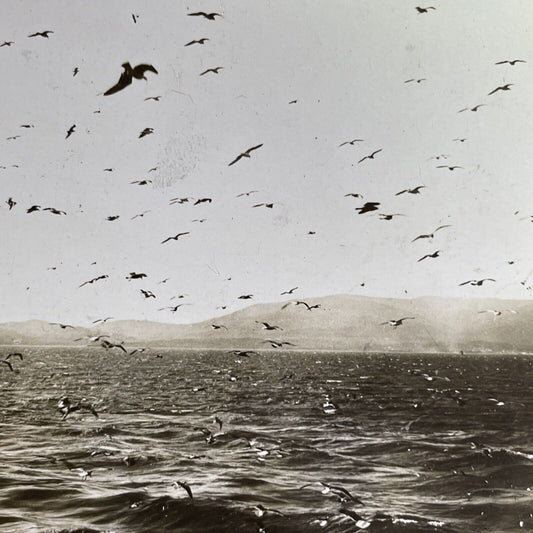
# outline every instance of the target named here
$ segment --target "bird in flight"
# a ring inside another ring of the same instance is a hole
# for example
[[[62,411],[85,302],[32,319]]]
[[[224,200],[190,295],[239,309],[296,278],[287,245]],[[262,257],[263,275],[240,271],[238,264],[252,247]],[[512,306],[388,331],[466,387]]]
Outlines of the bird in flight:
[[[148,276],[144,273],[142,273],[130,272],[130,273],[126,278],[127,280],[140,279],[147,277]]]
[[[262,207],[264,206],[266,208],[272,209],[275,204],[273,203],[260,203],[252,206],[253,208]]]
[[[297,306],[300,305],[304,305],[308,311],[312,311],[314,309],[318,309],[322,306],[319,304],[309,305],[309,304],[303,301],[296,301],[295,305]],[[288,305],[290,304],[285,304],[282,308],[282,309]]]
[[[9,47],[13,44],[15,43],[12,41],[3,41],[5,42],[1,44],[0,47],[8,46]]]
[[[392,220],[395,216],[406,216],[406,215],[398,213],[392,214],[386,214],[380,213],[379,215],[379,219],[382,220],[388,221]]]
[[[338,147],[341,147],[346,145],[350,145],[354,146],[356,142],[362,142],[365,140],[361,139],[352,139],[354,140],[349,140],[341,143]]]
[[[6,202],[7,206],[8,205],[10,211],[17,203],[17,202],[11,197],[10,196]]]
[[[183,198],[174,198],[170,200],[169,205],[172,205],[177,203],[181,204],[186,203],[190,202],[188,201],[194,199],[190,197],[185,197]]]
[[[393,319],[382,323],[379,325],[389,325],[394,328],[395,328],[402,325],[405,320],[415,319],[415,317],[405,317],[398,319]]]
[[[57,408],[63,415],[62,420],[64,420],[68,417],[70,413],[80,410],[85,410],[91,412],[98,419],[98,414],[92,405],[82,400],[76,404],[72,404],[72,403],[67,396],[62,396],[58,402]]]
[[[40,36],[45,38],[49,38],[49,34],[54,33],[54,32],[50,30],[46,30],[41,32],[36,32],[27,36],[30,38]]]
[[[76,66],[73,70],[73,77],[75,77],[79,72],[79,68],[77,67]]]
[[[471,108],[464,108],[458,111],[458,113],[465,112],[463,111],[468,111],[468,110],[473,112],[477,112],[479,108],[486,105],[487,104],[479,104]]]
[[[118,82],[104,93],[104,95],[110,95],[122,90],[132,83],[133,78],[147,80],[145,73],[148,71],[158,74],[158,72],[151,64],[140,64],[133,68],[129,62],[121,64],[124,70],[121,75]]]
[[[427,254],[420,258],[417,262],[420,262],[428,258],[438,258],[441,251],[439,249],[431,254]]]
[[[115,317],[106,317],[102,319],[98,319],[92,322],[93,324],[102,323],[102,324],[108,321],[109,320],[111,320]],[[97,338],[96,340],[98,340]]]
[[[145,101],[152,100],[159,102],[159,101],[161,97],[162,96],[152,96],[151,97],[147,97],[143,100]]]
[[[146,185],[153,182],[151,181],[153,180],[136,180],[138,181],[129,182],[132,184],[142,185]]]
[[[139,15],[135,14],[132,14],[132,19],[135,24],[137,23],[137,19],[139,18]]]
[[[236,196],[236,198],[247,196],[249,196],[254,193],[255,193],[259,192],[257,190],[253,190],[245,193],[242,193]]]
[[[424,7],[417,6],[415,8],[419,14],[428,13],[430,9],[431,10],[436,10],[436,8],[432,6]]]
[[[174,313],[181,307],[187,305],[192,305],[190,304],[178,304],[175,306],[169,306],[158,309],[158,311],[166,310],[167,309]]]
[[[492,278],[485,278],[483,279],[478,280],[472,279],[474,280],[469,280],[459,284],[459,286],[469,285],[476,286],[482,286],[485,281],[490,281],[495,282],[496,280]]]
[[[19,357],[21,361],[23,361],[23,357],[22,353],[18,352],[12,352],[14,353],[9,353],[5,358],[6,361],[10,359],[12,357]]]
[[[179,233],[174,236],[170,236],[160,243],[163,244],[171,240],[176,240],[176,241],[182,236],[189,234],[191,232],[181,232],[183,233]]]
[[[195,206],[202,203],[211,203],[212,201],[212,199],[210,198],[199,198],[201,199],[197,199],[193,206]]]
[[[292,295],[294,291],[295,291],[300,287],[294,287],[287,291],[283,291],[280,295]]]
[[[30,213],[41,210],[39,205],[34,205],[30,207],[25,211],[28,213]]]
[[[374,156],[383,150],[381,149],[379,149],[373,152],[369,155],[364,157],[357,162],[360,163],[367,159],[374,159]]]
[[[66,329],[68,328],[75,329],[74,326],[68,324],[58,323],[48,323],[51,325],[56,325],[60,327],[62,329]]]
[[[411,79],[404,81],[404,83],[408,83],[415,82],[419,84],[420,83],[423,81],[426,81],[425,77],[420,79]]]
[[[506,60],[500,61],[495,63],[495,65],[508,64],[512,66],[513,66],[517,63],[526,63],[526,61],[524,60],[517,59],[513,60]]]
[[[354,209],[360,213],[358,214],[363,214],[369,212],[378,210],[378,206],[380,205],[380,202],[367,202],[361,207],[356,208]]]
[[[108,221],[113,221],[117,220],[120,216],[118,215],[112,215],[114,216],[109,216],[105,219]]]
[[[251,294],[245,294],[240,296],[239,295],[238,299],[246,300],[248,299],[252,299],[253,297],[253,295]]]
[[[452,142],[460,142],[462,143],[466,141],[468,139],[466,138],[457,138],[452,140],[454,141]]]
[[[486,313],[490,313],[494,315],[494,317],[503,315],[502,314],[502,312],[498,310],[488,309],[487,310],[483,310],[478,312],[478,314]]]
[[[206,74],[212,72],[210,73],[218,74],[218,71],[224,68],[225,67],[216,67],[214,68],[210,68],[206,70],[201,73],[200,72],[200,76],[202,76]]]
[[[214,21],[216,16],[222,17],[223,16],[217,13],[216,13],[196,12],[194,13],[189,13],[188,16],[201,16],[209,20],[210,20]]]
[[[416,240],[428,238],[434,238],[434,233],[435,233],[440,230],[447,227],[451,227],[451,225],[442,225],[438,227],[431,233],[429,234],[423,234],[419,235],[412,240],[411,242],[415,242]]]
[[[251,152],[258,149],[264,145],[260,144],[258,145],[250,148],[244,152],[238,155],[233,161],[228,164],[228,166],[231,166],[236,163],[241,159],[244,157],[250,158],[251,156]]]
[[[188,495],[191,500],[193,499],[193,494],[191,489],[188,483],[183,481],[176,481],[171,485],[175,488],[181,487],[182,488],[186,491]]]
[[[263,328],[264,329],[269,331],[278,330],[282,330],[282,328],[276,325],[271,325],[267,322],[263,322],[259,321],[256,320],[255,322],[259,324],[262,324]]]
[[[13,372],[14,372],[13,366],[10,361],[3,359],[5,360],[0,360],[0,363],[2,363],[8,366],[9,369]]]
[[[105,339],[104,338],[101,342],[101,346],[107,350],[113,348],[117,348],[121,349],[124,353],[127,353],[127,351],[122,344],[118,343],[114,343],[110,342]]]
[[[296,345],[292,343],[287,341],[280,341],[280,342],[272,340],[264,340],[266,341],[262,341],[262,343],[266,343],[270,344],[272,348],[280,348],[284,346],[285,345],[290,346],[294,346]]]
[[[225,325],[217,324],[211,324],[210,327],[215,330],[222,329],[228,329]]]
[[[454,171],[456,169],[463,169],[463,167],[455,165],[455,166],[440,165],[435,168],[445,168],[451,171]]]
[[[154,129],[150,127],[146,127],[140,133],[138,138],[143,138],[143,137],[153,133],[154,131]]]
[[[101,275],[99,276],[94,278],[90,280],[84,282],[78,287],[80,288],[84,286],[84,285],[91,284],[97,281],[108,278],[108,275]]]
[[[515,84],[510,83],[502,86],[500,86],[491,91],[488,95],[491,95],[501,90],[502,91],[507,91],[512,90],[509,88]]]
[[[190,46],[194,44],[206,44],[204,43],[210,39],[208,38],[200,38],[202,39],[194,40],[193,40],[184,45],[185,47]]]
[[[71,126],[67,132],[66,136],[65,138],[67,139],[74,133],[76,126],[75,124]]]
[[[362,200],[363,196],[363,195],[359,193],[348,193],[343,196],[346,197],[361,198]]]
[[[397,196],[405,193],[414,194],[420,194],[420,190],[426,187],[423,185],[421,185],[411,189],[405,189],[395,194]]]
[[[148,290],[139,289],[142,294],[146,299],[151,298],[156,298],[155,294],[152,292]]]

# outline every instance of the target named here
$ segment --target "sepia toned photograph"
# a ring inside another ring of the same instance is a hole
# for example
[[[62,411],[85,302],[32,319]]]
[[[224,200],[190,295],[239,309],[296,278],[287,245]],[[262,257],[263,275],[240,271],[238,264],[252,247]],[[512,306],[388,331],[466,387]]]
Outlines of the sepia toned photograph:
[[[0,295],[0,532],[9,533],[511,533],[533,530],[533,97],[533,4],[528,0],[448,0],[419,4],[402,0],[140,0],[4,1],[0,4],[1,124],[0,133]]]

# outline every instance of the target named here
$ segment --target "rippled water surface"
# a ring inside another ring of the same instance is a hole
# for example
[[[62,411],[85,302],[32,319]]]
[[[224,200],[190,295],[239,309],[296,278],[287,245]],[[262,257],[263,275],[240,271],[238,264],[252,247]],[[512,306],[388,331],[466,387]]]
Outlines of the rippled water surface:
[[[270,352],[240,358],[224,352],[149,351],[131,356],[94,349],[38,348],[20,348],[25,360],[11,359],[15,372],[0,366],[0,531],[5,532],[97,531],[134,532],[382,532],[510,532],[533,530],[533,421],[532,412],[533,359],[525,356],[374,355]],[[63,420],[56,403],[65,394],[74,404],[84,398],[93,405],[99,417],[81,409]],[[190,485],[192,500],[181,485],[177,481]],[[259,518],[258,504],[270,509]],[[341,513],[357,511],[360,520]],[[0,358],[14,350],[2,349]],[[329,401],[338,409],[324,407]]]

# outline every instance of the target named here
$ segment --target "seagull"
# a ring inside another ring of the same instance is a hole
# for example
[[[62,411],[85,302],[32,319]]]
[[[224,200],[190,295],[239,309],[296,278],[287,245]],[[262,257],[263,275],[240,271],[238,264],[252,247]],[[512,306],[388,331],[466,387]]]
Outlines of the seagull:
[[[152,97],[147,97],[143,100],[146,101],[153,100],[159,102],[159,101],[161,97],[162,96],[150,96]]]
[[[349,145],[348,144],[353,146],[356,142],[362,142],[365,140],[361,139],[354,139],[352,140],[343,142],[337,147],[341,147],[347,145]]]
[[[255,193],[259,192],[257,190],[253,190],[245,193],[242,193],[236,196],[236,198],[242,197],[245,196],[249,196],[254,193]]]
[[[60,327],[62,329],[66,329],[68,328],[75,329],[74,326],[68,324],[58,323],[48,323],[51,325],[56,325]]]
[[[307,303],[303,301],[296,301],[295,305],[297,306],[300,305],[304,305],[308,311],[312,311],[313,309],[317,309],[321,308],[321,305],[319,304],[310,305]]]
[[[146,185],[153,182],[151,181],[153,180],[148,180],[144,179],[146,180],[137,180],[129,183],[132,184],[136,184],[141,186]]]
[[[116,220],[121,216],[117,215],[112,215],[114,216],[110,216],[106,217],[106,220],[109,221],[114,221]]]
[[[31,128],[34,128],[34,125],[32,124],[23,124],[19,126],[22,128],[29,129]]]
[[[436,10],[436,8],[432,6],[425,7],[425,8],[417,6],[417,7],[414,8],[418,11],[419,14],[426,13],[428,13],[428,10]]]
[[[358,214],[363,214],[369,212],[378,210],[378,206],[380,205],[380,202],[367,202],[361,207],[356,208],[354,209],[360,213]]]
[[[468,110],[473,112],[477,112],[479,108],[486,105],[487,104],[479,104],[471,108],[465,108],[458,111],[458,113],[465,112],[463,111],[468,111]]]
[[[110,95],[122,90],[132,83],[133,78],[147,80],[145,73],[148,71],[158,74],[158,72],[151,64],[140,64],[133,68],[129,62],[126,62],[121,65],[124,70],[120,76],[119,81],[104,93],[104,95]]]
[[[519,62],[522,63],[526,63],[526,61],[524,60],[516,59],[514,60],[507,60],[496,62],[495,65],[508,64],[512,66]]]
[[[20,138],[20,135],[14,135],[16,136],[11,136],[5,139],[8,140],[17,140],[15,139]]]
[[[76,66],[73,70],[73,77],[75,77],[79,72],[79,68],[77,67]]]
[[[82,481],[86,481],[87,477],[92,477],[92,470],[87,470],[82,467],[78,467],[67,460],[66,459],[62,459],[62,461],[68,469],[72,471],[76,471],[80,477]]]
[[[212,199],[210,198],[199,198],[201,199],[197,199],[195,203],[192,205],[194,206],[198,205],[202,203],[211,203],[212,201]]]
[[[214,68],[210,68],[206,70],[201,73],[200,72],[200,76],[202,76],[206,74],[212,72],[210,73],[218,74],[218,71],[224,68],[225,67],[216,67]]]
[[[426,187],[423,185],[421,185],[411,189],[405,189],[395,194],[397,196],[405,193],[414,194],[420,194],[420,190]]]
[[[74,342],[78,342],[78,341],[86,339],[87,340],[90,342],[97,342],[103,338],[109,338],[109,335],[96,335],[98,336],[87,337],[83,337],[75,339],[74,338]]]
[[[188,234],[191,232],[181,232],[183,233],[179,233],[174,236],[169,237],[160,243],[163,244],[171,240],[178,240],[180,236],[183,236]]]
[[[388,221],[392,220],[395,216],[406,216],[406,215],[398,213],[392,214],[384,214],[380,213],[379,215],[379,219],[382,220]]]
[[[204,43],[210,39],[208,38],[200,38],[202,39],[194,40],[193,40],[184,45],[185,47],[190,46],[194,44],[206,44]]]
[[[74,133],[76,126],[74,123],[68,130],[65,138],[67,139]]]
[[[129,276],[128,276],[125,278],[129,280],[138,279],[142,279],[148,276],[144,273],[142,273],[130,272]]]
[[[269,513],[277,514],[281,516],[285,516],[283,513],[275,509],[269,508],[264,507],[262,504],[257,504],[259,505],[254,506],[254,512],[256,516],[260,518],[264,516]]]
[[[184,203],[188,203],[190,199],[191,200],[194,199],[189,197],[185,197],[183,198],[174,198],[170,200],[169,205],[172,205],[176,203],[182,204]]]
[[[216,16],[222,17],[222,15],[215,13],[196,12],[194,13],[189,13],[188,16],[202,16],[207,19],[210,20],[214,21]]]
[[[289,295],[293,294],[293,292],[297,290],[300,287],[294,287],[287,291],[283,291],[280,295]]]
[[[10,353],[5,357],[5,361],[9,360],[12,357],[19,357],[21,361],[23,361],[23,357],[22,353],[18,352],[13,352],[11,353]]]
[[[109,320],[111,320],[115,317],[104,317],[106,318],[94,320],[92,323],[94,324],[101,323],[103,324],[104,323],[108,321]],[[97,338],[96,340],[98,340]]]
[[[91,284],[102,279],[108,278],[108,275],[101,275],[92,279],[82,283],[79,287],[80,288],[84,286],[84,285]]]
[[[224,325],[211,324],[210,327],[215,330],[222,329],[227,329],[225,330],[229,329]]]
[[[273,326],[266,322],[261,322],[256,320],[255,322],[263,325],[263,329],[270,331],[275,330],[281,330],[284,329],[280,327],[275,325]]]
[[[346,197],[361,198],[362,200],[363,196],[363,195],[359,193],[348,193],[343,196]]]
[[[253,151],[258,149],[264,145],[262,143],[258,145],[250,148],[244,152],[238,155],[228,166],[231,166],[236,163],[242,158],[245,157],[249,158],[251,157],[250,153]]]
[[[393,319],[382,323],[379,325],[389,325],[393,327],[393,328],[397,328],[398,326],[402,325],[405,320],[414,319],[416,318],[414,317],[405,317],[398,319]]]
[[[477,280],[469,280],[459,284],[459,286],[469,285],[476,286],[482,286],[485,281],[490,281],[495,282],[496,280],[492,278],[483,278],[485,279]]]
[[[264,206],[266,208],[272,209],[275,204],[273,203],[260,203],[252,206],[253,208],[262,207]]]
[[[427,254],[420,258],[417,262],[420,262],[427,258],[437,258],[441,252],[439,249],[431,254]]]
[[[434,233],[436,233],[438,231],[447,227],[451,227],[451,225],[441,225],[434,230],[433,233],[427,234],[423,234],[419,235],[412,240],[411,242],[415,242],[417,240],[427,238],[434,238]]]
[[[510,83],[502,86],[500,86],[491,91],[488,95],[491,95],[501,90],[502,91],[507,91],[511,90],[510,87],[515,84]]]
[[[253,297],[253,295],[251,294],[245,294],[240,296],[239,295],[238,299],[246,300],[247,299],[252,299]]]
[[[98,419],[98,414],[92,405],[86,402],[82,399],[81,401],[76,404],[72,404],[67,396],[62,396],[58,402],[57,408],[63,415],[62,420],[65,420],[71,412],[74,412],[80,410],[86,410],[90,412]]]
[[[145,127],[140,133],[138,138],[143,138],[143,137],[153,133],[154,131],[154,129],[150,127]]]
[[[156,298],[155,293],[154,295],[152,291],[140,289],[140,291],[146,299],[151,298],[149,297]]]
[[[452,140],[454,141],[452,142],[460,142],[462,143],[466,141],[468,139],[466,138],[457,138]]]
[[[27,36],[30,38],[40,36],[45,38],[49,38],[49,34],[53,33],[55,32],[50,30],[46,30],[41,32],[36,32]]]
[[[139,15],[133,14],[132,15],[132,19],[135,24],[137,23],[137,19],[139,18]]]
[[[271,345],[272,348],[280,348],[284,346],[285,345],[291,346],[295,346],[296,345],[292,343],[287,341],[281,341],[281,342],[270,340],[266,340],[262,342],[265,343],[267,343]]]
[[[408,83],[415,82],[419,84],[420,83],[423,81],[426,81],[425,77],[420,79],[411,79],[404,81],[404,83]]]
[[[141,213],[135,215],[130,219],[132,220],[139,217],[143,217],[146,214],[150,212],[150,210],[146,210],[148,211],[144,211]]]
[[[324,487],[321,493],[326,494],[330,492],[334,493],[341,498],[341,501],[347,501],[349,500],[360,505],[364,505],[362,501],[357,497],[353,496],[348,490],[341,486],[337,485],[332,485],[321,481],[320,484]]]
[[[122,350],[123,352],[127,354],[127,351],[122,344],[109,342],[105,339],[101,341],[101,346],[107,350],[110,349],[114,348],[118,348]]]
[[[164,307],[157,310],[160,311],[165,310],[167,309],[174,313],[181,307],[187,305],[192,305],[190,304],[177,304],[179,305]]]
[[[193,500],[193,494],[191,489],[188,483],[183,481],[176,481],[171,485],[175,488],[181,487],[182,488],[186,491],[190,499]]]
[[[6,203],[9,207],[9,211],[10,210],[18,203],[15,201],[14,201],[12,197],[9,197]]]
[[[452,171],[456,169],[463,169],[463,167],[455,165],[455,166],[440,165],[435,168],[445,168],[449,170],[450,171]]]
[[[14,370],[12,364],[7,360],[0,360],[0,363],[2,363],[8,366],[11,371],[14,372]]]
[[[360,163],[363,161],[367,159],[374,159],[374,156],[378,153],[382,151],[382,149],[379,149],[373,152],[369,155],[364,157],[357,162]]]
[[[240,350],[232,350],[228,352],[228,353],[232,354],[238,357],[248,357],[252,355],[259,355],[258,352],[247,350],[244,351]]]
[[[8,46],[9,47],[13,44],[15,43],[12,41],[3,41],[5,42],[1,44],[0,47]]]
[[[48,208],[43,208],[44,211],[49,211],[54,214],[57,215],[66,215],[66,212],[52,207],[46,207]]]

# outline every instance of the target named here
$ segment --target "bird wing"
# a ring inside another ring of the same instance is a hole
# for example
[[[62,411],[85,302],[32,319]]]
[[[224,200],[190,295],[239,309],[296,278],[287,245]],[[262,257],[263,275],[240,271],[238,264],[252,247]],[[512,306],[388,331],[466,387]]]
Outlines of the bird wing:
[[[192,491],[188,483],[180,481],[177,481],[176,484],[183,488],[187,493],[191,500],[193,497]]]
[[[120,76],[118,82],[104,93],[104,95],[110,95],[120,91],[132,83],[132,72],[128,69],[125,68],[124,72]]]
[[[248,149],[246,152],[248,154],[253,151],[263,146],[263,144],[260,144],[258,145]]]
[[[378,153],[382,151],[382,149],[379,149],[375,151],[371,154],[372,157]]]
[[[441,226],[440,226],[434,230],[434,232],[439,231],[439,230],[447,227],[451,227],[451,225],[443,225]]]
[[[459,284],[459,286],[463,286],[472,283],[470,282],[474,282],[477,280],[470,280],[466,281],[462,283]]]
[[[243,157],[244,157],[243,154],[239,154],[228,166],[231,166],[237,162]]]
[[[360,163],[366,159],[370,157],[368,156],[366,156],[364,157],[357,162]]]
[[[426,234],[421,234],[411,241],[411,242],[415,242],[417,240],[424,238],[430,238],[430,236]]]
[[[491,95],[502,89],[501,87],[498,87],[489,93],[487,94],[490,95]]]
[[[12,364],[9,361],[5,360],[1,360],[0,362],[6,364],[12,372],[13,371],[14,371]]]
[[[397,196],[405,193],[408,192],[408,189],[404,189],[406,190],[403,190],[395,194]]]
[[[158,72],[152,65],[148,64],[139,64],[134,68],[132,72],[132,76],[139,79],[142,78],[147,71],[154,72],[152,73],[158,74]]]

